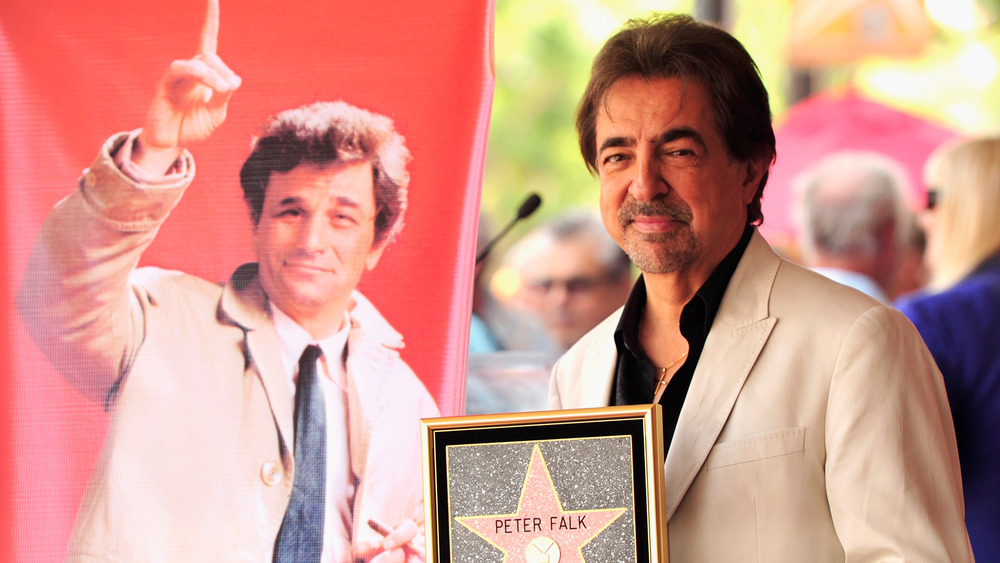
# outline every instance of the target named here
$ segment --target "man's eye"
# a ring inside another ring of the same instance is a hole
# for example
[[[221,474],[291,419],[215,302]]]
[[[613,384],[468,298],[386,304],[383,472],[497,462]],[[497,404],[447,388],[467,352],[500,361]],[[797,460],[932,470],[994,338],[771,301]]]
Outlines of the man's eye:
[[[279,217],[297,217],[301,215],[301,210],[293,208],[289,208],[280,211],[277,215]]]
[[[333,222],[338,225],[353,225],[358,224],[357,219],[351,215],[343,213],[338,213],[333,215]]]
[[[611,154],[605,157],[603,161],[606,164],[615,163],[620,162],[626,159],[625,155],[618,153],[614,153],[616,154]]]

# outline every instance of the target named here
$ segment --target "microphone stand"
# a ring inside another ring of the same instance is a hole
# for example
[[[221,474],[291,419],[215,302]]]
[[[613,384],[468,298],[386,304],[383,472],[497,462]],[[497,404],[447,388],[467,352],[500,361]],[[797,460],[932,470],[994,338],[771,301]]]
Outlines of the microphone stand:
[[[475,264],[478,265],[490,252],[495,244],[508,233],[515,224],[528,217],[536,211],[541,204],[541,197],[537,194],[532,192],[524,201],[519,208],[516,217],[501,230],[493,239],[488,242],[476,257]]]

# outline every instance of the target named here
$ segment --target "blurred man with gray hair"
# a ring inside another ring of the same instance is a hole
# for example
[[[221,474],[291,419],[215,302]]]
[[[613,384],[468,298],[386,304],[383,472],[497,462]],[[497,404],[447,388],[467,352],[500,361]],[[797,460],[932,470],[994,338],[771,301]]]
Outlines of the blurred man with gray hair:
[[[524,253],[519,260],[519,269],[523,278],[523,303],[538,314],[552,340],[563,349],[567,349],[591,329],[624,304],[632,287],[631,263],[627,255],[607,233],[600,218],[595,212],[581,209],[569,211],[538,227],[524,238]]]
[[[890,301],[903,246],[915,224],[912,213],[905,204],[904,195],[908,181],[900,164],[887,156],[867,151],[842,151],[833,153],[810,166],[796,177],[795,183],[797,220],[800,227],[798,237],[802,260],[805,265],[831,279],[859,290],[885,303]]]

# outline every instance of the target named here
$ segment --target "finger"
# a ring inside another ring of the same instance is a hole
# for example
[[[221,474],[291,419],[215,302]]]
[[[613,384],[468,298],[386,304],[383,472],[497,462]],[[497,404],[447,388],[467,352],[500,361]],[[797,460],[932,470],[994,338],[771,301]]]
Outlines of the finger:
[[[420,561],[424,561],[426,558],[425,548],[421,545],[416,545],[412,543],[405,544],[402,548],[408,559],[414,557]]]
[[[205,20],[201,33],[198,51],[201,54],[215,54],[217,50],[219,23],[220,18],[219,13],[219,0],[207,0],[207,6]]]
[[[201,60],[209,67],[223,80],[227,83],[230,90],[237,90],[241,84],[242,79],[216,55],[212,55],[205,55],[196,57]]]
[[[210,89],[220,93],[230,92],[239,86],[238,78],[235,83],[220,74],[203,60],[199,58],[173,61],[169,68],[169,72],[165,79],[167,84],[181,84],[185,81],[191,81],[201,84]]]
[[[400,548],[395,550],[387,551],[381,553],[370,560],[369,563],[404,563],[406,559],[406,554]]]
[[[400,547],[414,538],[418,530],[414,520],[406,519],[393,529],[384,539],[382,544],[383,548],[388,550]]]

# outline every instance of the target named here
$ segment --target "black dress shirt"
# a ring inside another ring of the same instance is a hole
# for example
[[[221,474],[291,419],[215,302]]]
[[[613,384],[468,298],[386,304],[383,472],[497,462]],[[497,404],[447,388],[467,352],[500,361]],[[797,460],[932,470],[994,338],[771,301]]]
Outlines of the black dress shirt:
[[[660,400],[662,408],[664,452],[668,452],[676,425],[698,362],[702,353],[707,336],[731,278],[750,241],[754,228],[747,226],[740,240],[720,263],[690,301],[683,307],[680,320],[680,331],[688,343],[689,349],[687,358],[668,384]],[[611,400],[611,405],[644,404],[652,402],[658,380],[656,370],[639,343],[639,324],[646,302],[646,291],[643,277],[640,275],[625,305],[614,335],[618,356],[618,360]]]

